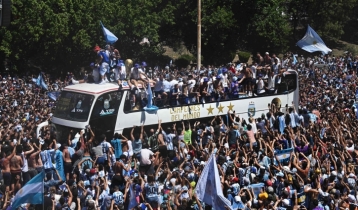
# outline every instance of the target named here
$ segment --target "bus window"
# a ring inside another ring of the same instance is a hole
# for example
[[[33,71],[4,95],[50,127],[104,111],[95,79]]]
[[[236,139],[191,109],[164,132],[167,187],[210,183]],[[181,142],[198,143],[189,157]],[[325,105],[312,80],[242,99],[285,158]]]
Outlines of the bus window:
[[[90,120],[90,124],[96,136],[98,136],[98,137],[102,134],[106,134],[107,138],[110,138],[114,131],[114,127],[116,123],[117,116],[118,110],[119,109],[122,97],[122,92],[117,91],[115,92],[106,93],[98,97],[95,103]]]
[[[126,95],[126,97],[124,107],[124,112],[127,113],[133,111],[137,111],[142,110],[143,107],[146,106],[146,95],[145,91],[136,92],[128,91]]]
[[[110,115],[117,115],[120,104],[122,97],[122,92],[117,91],[115,92],[106,93],[98,97],[95,103],[92,114],[91,119],[96,118],[98,118]]]
[[[282,75],[280,84],[277,85],[277,94],[289,93],[297,89],[297,75],[295,74],[290,74],[288,73],[283,76]]]
[[[62,91],[60,96],[56,105],[56,108],[53,116],[62,119],[75,121],[79,122],[83,122],[87,121],[90,111],[94,98],[94,96],[86,94],[72,92],[66,91]]]

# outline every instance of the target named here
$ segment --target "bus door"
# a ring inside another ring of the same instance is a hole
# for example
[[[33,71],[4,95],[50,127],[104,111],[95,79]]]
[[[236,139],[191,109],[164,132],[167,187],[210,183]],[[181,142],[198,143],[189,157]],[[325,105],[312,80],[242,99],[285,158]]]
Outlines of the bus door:
[[[112,139],[116,123],[117,115],[121,101],[122,97],[122,92],[118,91],[115,92],[111,92],[103,94],[96,99],[95,104],[93,108],[89,124],[90,124],[91,128],[95,134],[97,140],[102,134],[106,135],[108,141]]]

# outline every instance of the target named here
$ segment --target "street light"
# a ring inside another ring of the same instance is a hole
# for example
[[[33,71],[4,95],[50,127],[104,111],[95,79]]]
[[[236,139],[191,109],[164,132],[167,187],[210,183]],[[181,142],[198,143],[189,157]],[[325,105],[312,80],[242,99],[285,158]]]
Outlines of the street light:
[[[201,0],[198,0],[197,2],[198,12],[197,16],[198,14],[197,20],[198,18],[197,29],[197,71],[200,72],[201,62]]]

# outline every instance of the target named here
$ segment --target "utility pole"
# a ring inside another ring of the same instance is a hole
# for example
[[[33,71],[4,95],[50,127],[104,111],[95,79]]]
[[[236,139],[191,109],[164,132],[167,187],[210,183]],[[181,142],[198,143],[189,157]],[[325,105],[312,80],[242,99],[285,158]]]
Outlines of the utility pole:
[[[201,0],[197,0],[198,14],[197,33],[197,67],[198,75],[201,67]]]

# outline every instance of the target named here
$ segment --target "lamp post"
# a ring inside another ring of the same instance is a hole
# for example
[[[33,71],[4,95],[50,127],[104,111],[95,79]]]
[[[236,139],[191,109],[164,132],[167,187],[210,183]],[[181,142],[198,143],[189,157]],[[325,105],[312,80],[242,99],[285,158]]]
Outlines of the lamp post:
[[[198,10],[197,19],[198,19],[197,26],[197,70],[199,73],[201,66],[201,0],[198,0],[197,3]]]

